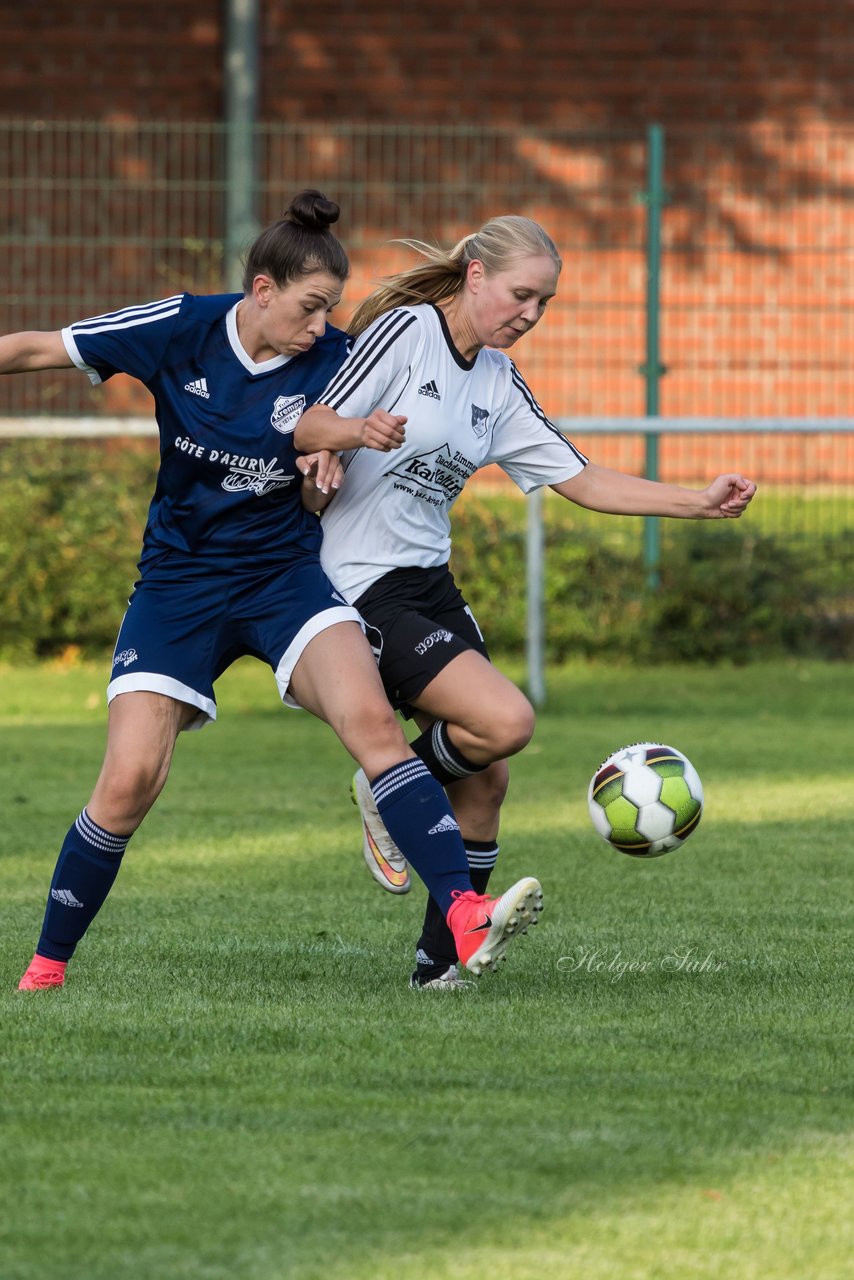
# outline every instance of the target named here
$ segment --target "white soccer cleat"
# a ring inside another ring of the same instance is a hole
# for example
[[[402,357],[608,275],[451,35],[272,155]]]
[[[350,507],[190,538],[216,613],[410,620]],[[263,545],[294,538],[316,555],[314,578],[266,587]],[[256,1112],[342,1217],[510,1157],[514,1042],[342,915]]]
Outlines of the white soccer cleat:
[[[457,990],[472,989],[476,985],[473,981],[463,979],[460,975],[456,965],[452,965],[444,972],[435,977],[427,979],[421,977],[417,970],[410,976],[409,987],[416,990],[452,991]]]
[[[412,886],[407,860],[392,840],[379,814],[369,782],[363,770],[359,769],[354,776],[351,785],[351,798],[360,811],[363,833],[363,859],[374,878],[386,891],[396,894],[406,894]]]

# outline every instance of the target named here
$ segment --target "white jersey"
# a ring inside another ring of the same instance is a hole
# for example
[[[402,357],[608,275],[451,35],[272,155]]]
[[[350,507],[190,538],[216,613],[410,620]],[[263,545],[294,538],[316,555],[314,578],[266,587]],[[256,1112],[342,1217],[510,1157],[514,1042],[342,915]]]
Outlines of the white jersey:
[[[450,509],[470,476],[482,466],[496,462],[524,493],[571,478],[582,470],[588,460],[550,423],[510,359],[498,350],[482,349],[471,362],[455,349],[442,311],[430,304],[395,309],[379,317],[359,338],[351,354],[318,399],[345,417],[365,417],[375,408],[407,416],[405,444],[390,454],[364,447],[344,454],[345,478],[340,491],[323,515],[322,565],[335,586],[351,603],[387,572],[402,567],[436,567],[448,563],[451,548]]]

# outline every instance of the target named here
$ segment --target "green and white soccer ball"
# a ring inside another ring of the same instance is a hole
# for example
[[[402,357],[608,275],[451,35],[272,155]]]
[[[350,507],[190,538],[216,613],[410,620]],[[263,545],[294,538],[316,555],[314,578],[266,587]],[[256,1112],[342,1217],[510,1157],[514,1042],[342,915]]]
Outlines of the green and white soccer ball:
[[[646,742],[626,746],[610,755],[593,775],[588,792],[588,807],[594,827],[611,846],[628,855],[647,858],[659,856],[680,846],[696,828],[702,814],[704,797],[702,783],[693,765],[682,753],[666,745]]]

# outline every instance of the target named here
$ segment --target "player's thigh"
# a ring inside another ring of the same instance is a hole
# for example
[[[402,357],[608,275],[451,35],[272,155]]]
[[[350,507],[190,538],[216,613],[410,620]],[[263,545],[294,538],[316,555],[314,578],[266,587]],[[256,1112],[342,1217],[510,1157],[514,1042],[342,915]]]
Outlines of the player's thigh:
[[[500,755],[510,754],[521,749],[530,738],[534,727],[534,711],[525,695],[484,657],[472,649],[455,656],[412,701],[412,705],[420,712],[459,726],[477,738],[491,741],[500,738],[504,747]]]
[[[274,673],[279,693],[286,706],[305,706],[300,691],[316,700],[323,692],[319,678],[317,654],[328,649],[334,651],[343,644],[340,639],[325,640],[317,644],[327,631],[339,632],[346,623],[346,632],[355,631],[359,637],[352,647],[362,650],[361,658],[374,660],[362,633],[360,615],[336,593],[317,560],[308,558],[302,562],[276,570],[247,583],[238,602],[233,602],[232,610],[244,651],[268,662]],[[311,649],[315,657],[303,661]]]
[[[314,636],[303,650],[292,672],[289,688],[292,698],[300,705],[329,724],[349,752],[371,777],[411,754],[398,721],[385,695],[373,654],[358,623],[345,621],[328,627]]]

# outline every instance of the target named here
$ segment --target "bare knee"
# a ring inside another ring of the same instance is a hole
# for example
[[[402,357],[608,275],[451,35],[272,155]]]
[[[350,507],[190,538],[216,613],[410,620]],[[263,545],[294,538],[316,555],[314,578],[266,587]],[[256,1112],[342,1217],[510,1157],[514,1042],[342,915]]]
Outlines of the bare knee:
[[[535,713],[527,699],[519,690],[514,690],[513,695],[502,700],[500,705],[491,706],[476,736],[480,736],[483,750],[491,762],[498,762],[521,751],[528,743],[533,735],[535,724]]]
[[[522,750],[532,738],[535,726],[535,711],[525,696],[519,693],[512,707],[508,707],[500,727],[500,749],[497,753],[501,759],[515,754]]]
[[[159,796],[168,775],[168,765],[151,765],[142,761],[132,761],[103,768],[87,808],[92,819],[107,830],[116,834],[129,834],[136,830]]]
[[[383,696],[366,702],[349,724],[344,724],[338,729],[339,737],[363,769],[368,777],[373,778],[412,754],[396,714]]]

